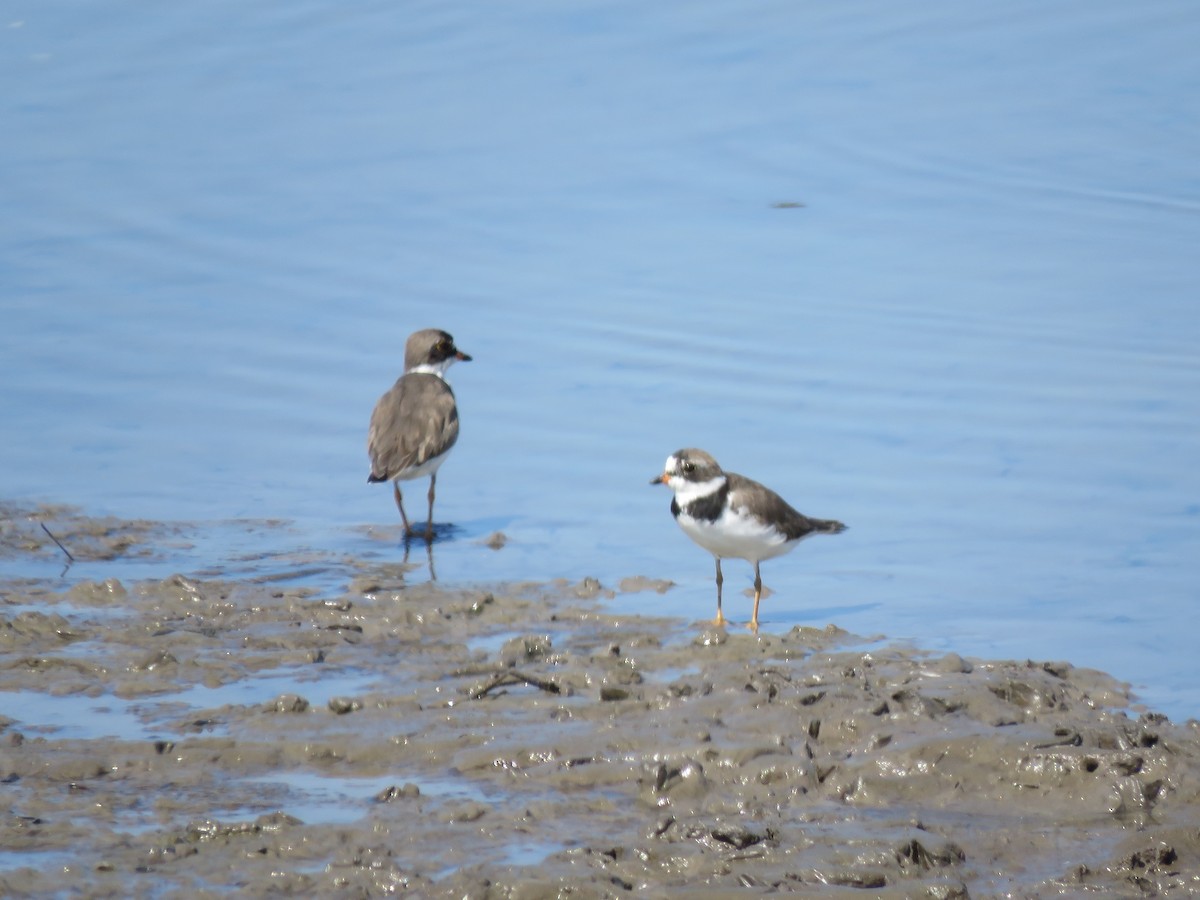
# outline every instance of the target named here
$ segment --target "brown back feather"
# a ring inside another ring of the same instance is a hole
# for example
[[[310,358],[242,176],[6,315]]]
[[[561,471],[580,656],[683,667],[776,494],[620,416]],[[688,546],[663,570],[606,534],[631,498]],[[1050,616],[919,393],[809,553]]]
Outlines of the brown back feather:
[[[845,530],[846,526],[837,521],[810,518],[796,510],[774,491],[759,483],[736,473],[726,472],[731,502],[735,508],[741,508],[753,494],[756,504],[766,516],[779,524],[788,540],[795,540],[813,533],[826,533],[835,534]]]
[[[432,374],[416,373],[403,375],[391,389],[380,398],[372,414],[368,434],[368,451],[371,461],[371,479],[380,481],[392,479],[407,469],[417,466],[450,449],[458,439],[459,423],[453,391],[442,378]]]

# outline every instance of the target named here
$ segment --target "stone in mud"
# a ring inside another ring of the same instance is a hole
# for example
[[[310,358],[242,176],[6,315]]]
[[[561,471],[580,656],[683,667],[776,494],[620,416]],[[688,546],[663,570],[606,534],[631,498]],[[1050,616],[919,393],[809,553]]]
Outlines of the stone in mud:
[[[543,634],[539,635],[527,635],[513,638],[508,640],[503,644],[499,653],[499,659],[502,666],[512,667],[521,663],[544,658],[550,654],[553,644],[550,635]]]
[[[265,712],[280,713],[303,713],[309,710],[310,705],[308,700],[298,695],[292,694],[282,694],[264,706]]]

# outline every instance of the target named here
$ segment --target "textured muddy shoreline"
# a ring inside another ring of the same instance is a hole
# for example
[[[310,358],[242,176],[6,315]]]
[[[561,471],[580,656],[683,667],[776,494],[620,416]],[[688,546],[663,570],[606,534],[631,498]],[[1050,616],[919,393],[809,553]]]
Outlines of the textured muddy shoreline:
[[[144,582],[92,581],[65,589],[20,579],[0,585],[0,777],[7,810],[0,836],[0,893],[16,896],[61,892],[90,896],[317,894],[501,897],[723,896],[733,892],[905,897],[1185,895],[1200,888],[1200,729],[1131,709],[1126,687],[1101,673],[1058,662],[970,660],[867,641],[831,627],[757,636],[674,620],[609,614],[606,587],[592,581],[459,588],[407,581],[404,566],[363,566],[338,597],[253,580],[182,576]],[[77,736],[7,714],[6,699],[91,698],[119,710],[125,734]],[[78,527],[70,546],[120,555],[139,552],[141,526],[107,521]],[[18,517],[9,516],[2,537],[8,555],[58,552]],[[663,583],[633,577],[613,590],[663,590]]]

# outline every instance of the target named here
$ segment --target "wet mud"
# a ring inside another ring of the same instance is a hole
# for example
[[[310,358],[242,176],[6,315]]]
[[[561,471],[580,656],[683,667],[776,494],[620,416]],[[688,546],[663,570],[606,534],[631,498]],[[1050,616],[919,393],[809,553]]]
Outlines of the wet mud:
[[[775,635],[643,615],[613,615],[605,602],[616,593],[670,591],[670,582],[635,574],[612,587],[594,581],[464,586],[421,581],[419,568],[354,563],[340,593],[288,586],[283,572],[266,579],[176,576],[143,581],[9,578],[0,587],[0,895],[156,896],[297,895],[513,898],[664,896],[702,898],[789,892],[830,897],[1189,896],[1200,890],[1200,728],[1136,708],[1123,683],[1063,661],[991,661],[936,654],[845,633],[833,624]],[[74,547],[111,558],[143,552],[153,525],[79,519],[69,530]],[[24,516],[8,509],[0,534],[0,556],[46,558],[60,550]]]

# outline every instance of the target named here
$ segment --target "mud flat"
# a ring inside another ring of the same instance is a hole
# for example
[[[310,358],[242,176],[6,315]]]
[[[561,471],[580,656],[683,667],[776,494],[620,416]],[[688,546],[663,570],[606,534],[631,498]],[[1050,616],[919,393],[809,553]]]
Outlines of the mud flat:
[[[515,898],[660,896],[701,898],[788,892],[835,897],[1188,896],[1200,891],[1200,728],[1134,708],[1126,687],[1104,674],[1057,661],[992,661],[931,654],[822,627],[759,635],[650,616],[616,616],[605,610],[610,588],[593,581],[458,587],[416,582],[406,566],[355,565],[341,593],[288,587],[279,572],[266,579],[173,576],[159,580],[62,583],[12,577],[0,586],[0,895],[155,896],[298,895]],[[154,527],[80,521],[68,544],[81,553],[137,553]],[[42,558],[58,549],[11,511],[0,533],[0,553]],[[611,591],[663,590],[665,583],[633,576]]]

